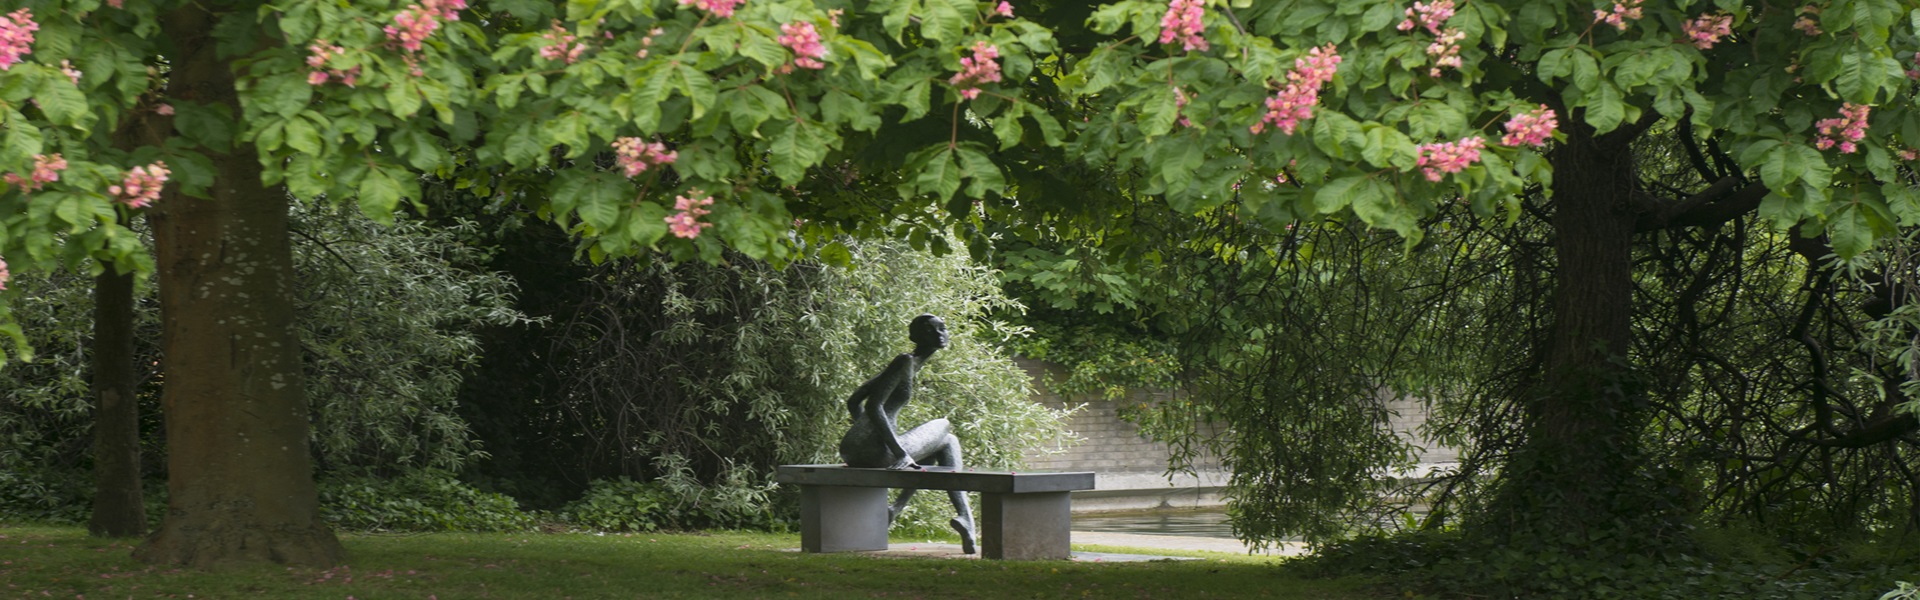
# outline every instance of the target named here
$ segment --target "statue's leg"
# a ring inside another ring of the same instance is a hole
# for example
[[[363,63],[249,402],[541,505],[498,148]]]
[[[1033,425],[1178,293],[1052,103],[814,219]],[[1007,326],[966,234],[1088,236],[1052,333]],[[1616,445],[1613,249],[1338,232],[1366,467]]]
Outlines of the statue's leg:
[[[935,419],[898,436],[902,447],[918,461],[929,464],[956,468],[964,467],[959,439],[951,433],[951,424],[945,419]],[[975,553],[974,525],[968,500],[965,491],[948,491],[949,497],[957,515],[949,524],[961,536],[963,552],[967,554]],[[896,515],[904,506],[912,491],[904,489],[889,515]]]
[[[902,489],[889,509],[889,525],[902,512],[917,491],[916,489]]]

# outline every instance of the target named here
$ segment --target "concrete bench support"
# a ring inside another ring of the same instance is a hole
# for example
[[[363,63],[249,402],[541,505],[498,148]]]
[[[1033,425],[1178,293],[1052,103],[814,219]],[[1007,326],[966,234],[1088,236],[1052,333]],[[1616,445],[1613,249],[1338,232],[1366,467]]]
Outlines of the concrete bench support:
[[[887,549],[888,488],[976,491],[981,493],[980,514],[976,522],[984,558],[1022,560],[1070,558],[1071,502],[1069,491],[1094,489],[1094,473],[1021,473],[955,470],[941,467],[928,467],[923,471],[901,471],[851,468],[838,465],[789,465],[777,467],[776,481],[802,487],[802,549],[807,552],[870,551]]]

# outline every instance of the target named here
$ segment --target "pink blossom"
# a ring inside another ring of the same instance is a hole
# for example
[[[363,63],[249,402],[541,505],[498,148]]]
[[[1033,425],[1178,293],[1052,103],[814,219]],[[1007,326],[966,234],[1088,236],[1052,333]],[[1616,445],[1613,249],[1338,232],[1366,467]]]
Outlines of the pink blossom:
[[[1912,148],[1906,148],[1897,152],[1897,154],[1902,160],[1911,162],[1913,161],[1920,160],[1920,151]]]
[[[576,37],[563,27],[558,19],[553,21],[551,29],[542,35],[550,43],[538,51],[541,57],[550,61],[561,60],[568,64],[576,62],[585,49],[584,44],[575,43]]]
[[[1802,16],[1797,19],[1793,26],[1793,28],[1802,32],[1808,36],[1820,36],[1823,32],[1819,27],[1817,22],[1808,17]]]
[[[822,43],[813,23],[805,21],[782,24],[781,29],[784,35],[778,37],[778,42],[792,51],[795,56],[793,64],[801,68],[822,69],[826,65],[820,60],[827,56],[828,50]]]
[[[696,188],[688,190],[688,195],[676,196],[675,213],[664,218],[669,225],[672,232],[677,238],[692,239],[698,237],[705,228],[712,227],[712,223],[698,222],[698,218],[712,212],[704,207],[713,204],[713,199]]]
[[[1013,18],[1013,6],[1008,2],[1004,0],[998,3],[994,10],[995,14],[1008,18]]]
[[[715,16],[724,18],[731,17],[738,5],[743,4],[746,0],[678,0],[678,4],[683,7],[691,5],[708,12]]]
[[[1426,49],[1427,54],[1435,60],[1434,66],[1430,68],[1429,74],[1433,77],[1441,77],[1442,67],[1451,67],[1457,69],[1461,66],[1462,60],[1459,55],[1460,49],[1459,43],[1464,39],[1465,33],[1457,29],[1449,28],[1442,31]]]
[[[959,88],[962,96],[970,100],[976,98],[980,92],[979,85],[985,83],[1000,82],[1001,78],[1000,65],[995,61],[999,56],[997,47],[984,41],[977,41],[973,47],[973,56],[961,58],[962,70],[951,78],[949,83]]]
[[[1643,0],[1620,0],[1613,5],[1612,11],[1594,10],[1595,21],[1612,25],[1618,30],[1625,31],[1628,26],[1627,21],[1642,19],[1642,9],[1641,4]]]
[[[0,258],[0,291],[7,289],[7,284],[10,280],[11,275],[7,264],[4,258]]]
[[[1502,137],[1501,144],[1509,146],[1542,146],[1550,139],[1557,126],[1557,119],[1554,111],[1542,104],[1538,108],[1524,113],[1516,113],[1505,125],[1507,133]]]
[[[124,0],[107,0],[108,4],[112,7],[116,9],[120,9],[124,8]]]
[[[394,25],[384,26],[383,31],[391,43],[398,45],[407,52],[418,52],[422,47],[422,42],[439,28],[441,20],[454,21],[459,19],[457,11],[467,8],[466,0],[422,0],[421,4],[407,7],[394,17]]]
[[[1169,44],[1177,40],[1181,42],[1185,51],[1206,51],[1210,46],[1204,35],[1203,17],[1205,13],[1204,0],[1171,0],[1167,10],[1161,21],[1161,32],[1158,43]]]
[[[65,75],[76,85],[78,85],[83,75],[83,72],[73,67],[68,60],[62,59],[60,66],[61,72]]]
[[[1415,2],[1410,9],[1405,10],[1406,19],[1399,23],[1396,28],[1401,31],[1409,31],[1418,25],[1423,26],[1433,35],[1437,36],[1441,35],[1444,24],[1455,12],[1455,3],[1451,0],[1438,0],[1431,3]]]
[[[150,165],[134,167],[126,173],[121,184],[109,186],[109,192],[118,197],[119,201],[132,208],[143,208],[157,200],[165,184],[169,180],[170,172],[162,161],[156,161]]]
[[[1481,151],[1484,147],[1484,140],[1477,136],[1470,136],[1454,142],[1425,144],[1419,146],[1419,156],[1416,164],[1421,167],[1429,181],[1438,182],[1444,178],[1443,173],[1457,173],[1480,160]]]
[[[0,71],[10,70],[12,65],[21,61],[21,57],[30,52],[34,37],[33,32],[39,30],[39,25],[32,20],[29,9],[21,8],[0,18]]]
[[[1269,123],[1290,136],[1296,129],[1300,120],[1313,118],[1313,108],[1318,104],[1320,88],[1333,77],[1342,59],[1337,53],[1333,43],[1323,47],[1311,49],[1307,56],[1296,59],[1294,67],[1288,74],[1288,82],[1285,88],[1274,97],[1266,101],[1267,110],[1261,121],[1251,126],[1250,130],[1256,134],[1261,133]]]
[[[1184,127],[1191,127],[1192,125],[1188,117],[1183,114],[1184,107],[1190,103],[1190,99],[1188,95],[1182,88],[1175,86],[1173,89],[1176,101],[1176,113],[1178,116],[1177,122]]]
[[[616,139],[612,145],[619,165],[627,177],[635,177],[654,166],[674,163],[677,159],[677,151],[669,152],[661,142],[645,142],[635,137],[623,137]]]
[[[648,34],[642,38],[641,42],[642,48],[636,54],[636,58],[644,59],[648,57],[650,49],[654,42],[654,38],[662,34],[665,31],[661,28],[656,27],[649,30]]]
[[[157,114],[164,116],[171,116],[175,114],[175,109],[169,104],[162,103],[156,106],[155,110]]]
[[[1844,155],[1857,151],[1857,142],[1864,140],[1870,107],[1866,105],[1845,103],[1840,111],[1842,117],[1819,120],[1815,125],[1818,131],[1815,144],[1818,149],[1825,150],[1837,146]]]
[[[60,153],[49,155],[34,155],[35,168],[27,178],[11,173],[0,176],[0,180],[19,188],[23,193],[35,191],[47,184],[58,180],[60,172],[69,166]]]
[[[1684,29],[1693,44],[1700,49],[1709,49],[1724,37],[1731,34],[1732,15],[1703,15],[1685,24]]]
[[[361,67],[357,66],[344,70],[327,68],[326,66],[333,58],[343,55],[346,51],[343,47],[331,44],[324,40],[316,40],[308,46],[310,53],[305,62],[312,69],[307,80],[310,85],[321,85],[333,78],[339,78],[344,85],[355,87]]]

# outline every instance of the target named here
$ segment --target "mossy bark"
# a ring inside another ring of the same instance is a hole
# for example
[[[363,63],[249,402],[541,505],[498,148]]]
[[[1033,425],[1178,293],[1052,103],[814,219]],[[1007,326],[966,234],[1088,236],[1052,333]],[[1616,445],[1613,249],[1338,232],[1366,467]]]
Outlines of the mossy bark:
[[[143,562],[201,567],[260,561],[316,566],[334,566],[344,558],[339,542],[319,517],[309,449],[308,412],[293,313],[287,193],[262,185],[259,161],[252,147],[241,143],[229,154],[210,153],[216,177],[205,199],[170,193],[149,213],[155,229],[163,327],[166,384],[163,399],[168,445],[168,511],[160,527],[134,554]],[[178,100],[228,106],[237,115],[239,106],[229,61],[217,56],[210,33],[217,18],[198,5],[185,5],[166,19],[166,34],[176,44],[168,93]]]
[[[94,334],[90,350],[91,385],[94,398],[93,465],[96,485],[88,528],[92,535],[104,537],[134,537],[146,534],[147,524],[141,485],[140,441],[134,357],[134,280],[131,273],[118,273],[110,263],[96,279],[95,291]]]

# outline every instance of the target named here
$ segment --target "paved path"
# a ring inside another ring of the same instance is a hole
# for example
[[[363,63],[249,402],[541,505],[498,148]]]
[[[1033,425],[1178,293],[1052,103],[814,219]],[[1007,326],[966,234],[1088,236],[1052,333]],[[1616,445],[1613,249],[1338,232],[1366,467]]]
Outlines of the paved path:
[[[1131,548],[1147,551],[1158,549],[1204,551],[1244,554],[1249,553],[1249,548],[1238,540],[1207,537],[1155,535],[1076,531],[1071,533],[1074,545],[1092,545]],[[980,556],[962,554],[957,544],[930,542],[894,542],[887,550],[873,553],[884,556],[976,559]],[[1129,562],[1155,560],[1192,560],[1187,557],[1173,557],[1150,554],[1087,552],[1076,551],[1074,560],[1084,562]],[[1277,547],[1266,549],[1255,554],[1271,556],[1295,556],[1307,553],[1305,545],[1300,543],[1285,543]]]
[[[1141,548],[1192,550],[1247,554],[1251,549],[1239,540],[1210,537],[1178,536],[1074,531],[1071,535],[1073,544],[1087,544]],[[1308,553],[1304,543],[1288,542],[1253,553],[1272,556],[1296,556]]]

